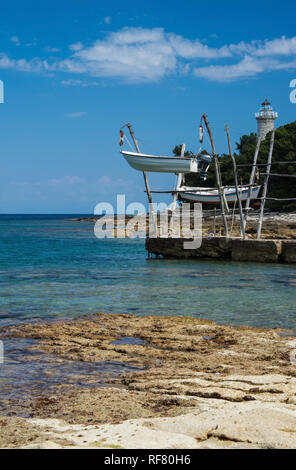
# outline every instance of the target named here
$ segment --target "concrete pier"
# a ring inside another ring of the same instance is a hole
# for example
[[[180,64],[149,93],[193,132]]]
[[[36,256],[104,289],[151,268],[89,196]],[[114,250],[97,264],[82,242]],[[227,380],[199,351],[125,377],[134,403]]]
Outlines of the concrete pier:
[[[192,238],[146,238],[146,249],[150,254],[161,255],[166,258],[192,259],[231,259],[231,255],[232,239],[224,237],[213,237],[211,238],[203,238],[200,248],[196,249],[184,249],[184,242],[188,242],[192,241]]]
[[[258,240],[252,239],[244,240],[237,238],[215,237],[203,238],[201,246],[196,249],[184,249],[184,242],[192,241],[192,239],[178,238],[146,238],[146,249],[148,253],[166,258],[183,259],[212,259],[234,261],[243,261],[269,263],[275,263],[279,262],[288,263],[296,263],[296,240],[272,240],[262,239]]]
[[[282,243],[282,258],[283,262],[288,263],[296,263],[296,240],[283,240]]]
[[[237,239],[233,239],[232,244],[231,260],[236,261],[266,262],[265,263],[271,262],[275,263],[280,260],[282,242],[278,240],[253,239],[247,240]]]

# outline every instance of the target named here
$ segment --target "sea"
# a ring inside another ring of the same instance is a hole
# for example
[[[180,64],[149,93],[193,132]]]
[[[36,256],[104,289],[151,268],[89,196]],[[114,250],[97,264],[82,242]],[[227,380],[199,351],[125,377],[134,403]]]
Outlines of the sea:
[[[112,313],[127,313],[133,315],[185,316],[214,320],[217,324],[240,325],[250,325],[260,327],[279,327],[288,329],[293,336],[296,332],[296,305],[295,301],[296,271],[293,265],[183,260],[148,259],[144,239],[97,239],[94,234],[94,222],[74,221],[69,219],[89,216],[89,214],[61,215],[0,215],[0,414],[31,417],[30,403],[33,399],[49,393],[54,393],[61,383],[83,387],[108,386],[110,378],[117,377],[124,372],[139,370],[138,366],[115,361],[85,362],[62,359],[41,351],[36,340],[24,338],[13,338],[1,333],[1,327],[40,320],[72,319],[97,312]]]
[[[186,316],[213,320],[219,324],[238,325],[250,325],[258,327],[281,327],[296,331],[296,270],[294,265],[184,260],[148,259],[144,239],[97,239],[94,234],[94,222],[74,221],[69,219],[91,216],[88,214],[53,215],[0,215],[0,327],[33,320],[71,319],[96,312],[113,313],[126,313],[134,315]]]

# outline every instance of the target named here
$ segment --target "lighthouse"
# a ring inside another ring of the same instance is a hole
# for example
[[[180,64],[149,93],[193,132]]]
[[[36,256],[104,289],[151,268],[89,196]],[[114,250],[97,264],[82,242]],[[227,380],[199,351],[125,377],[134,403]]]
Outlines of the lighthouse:
[[[274,122],[277,117],[278,117],[278,113],[272,110],[271,104],[270,103],[267,98],[264,101],[261,105],[259,112],[255,113],[255,115],[257,122],[257,126],[258,132],[257,130],[258,137],[261,136],[262,140],[264,140],[266,136],[266,134],[274,129]]]

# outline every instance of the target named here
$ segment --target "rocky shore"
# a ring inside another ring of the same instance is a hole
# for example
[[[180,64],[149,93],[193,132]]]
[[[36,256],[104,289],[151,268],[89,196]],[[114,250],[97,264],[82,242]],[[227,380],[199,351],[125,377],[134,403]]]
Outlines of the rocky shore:
[[[286,213],[271,212],[264,215],[261,238],[266,239],[296,239],[296,212]],[[117,220],[117,216],[104,216],[109,229],[114,231],[114,238],[119,237],[130,236],[133,230],[140,232],[148,235],[149,223],[148,217],[144,215],[137,216],[137,224],[135,228],[132,224],[132,216],[126,215],[125,220],[126,227],[123,227],[121,218]],[[217,236],[223,235],[224,231],[223,224],[220,216],[209,215],[204,210],[202,224],[202,233],[204,237],[216,235]],[[252,239],[256,238],[259,214],[258,212],[251,212],[248,219],[246,230],[247,238]],[[235,237],[240,235],[240,219],[237,213],[233,218],[232,215],[227,216],[230,230],[230,236]],[[86,217],[82,218],[68,219],[68,221],[87,222],[92,222],[94,223],[100,219],[99,217]],[[185,238],[188,234],[182,230],[181,235]],[[175,230],[173,229],[169,236],[173,236]],[[160,220],[158,217],[158,227],[160,224]],[[209,211],[210,215],[214,211]]]
[[[0,338],[30,338],[38,341],[29,348],[53,355],[67,363],[122,363],[136,368],[134,372],[127,372],[112,378],[102,386],[92,386],[93,377],[89,376],[89,386],[81,387],[78,379],[76,384],[61,383],[36,397],[28,396],[26,400],[11,403],[9,414],[0,408],[0,447],[58,448],[63,447],[134,448],[296,448],[296,366],[295,361],[296,333],[277,329],[264,329],[217,325],[213,322],[187,317],[138,317],[130,315],[98,314],[90,317],[82,317],[78,320],[29,323],[0,329]],[[26,412],[27,418],[20,418],[20,410]]]

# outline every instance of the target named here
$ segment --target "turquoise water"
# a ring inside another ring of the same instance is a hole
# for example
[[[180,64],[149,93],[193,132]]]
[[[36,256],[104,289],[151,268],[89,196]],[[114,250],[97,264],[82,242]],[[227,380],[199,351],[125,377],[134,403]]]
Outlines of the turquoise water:
[[[93,223],[64,220],[76,216],[25,216],[0,216],[0,326],[34,319],[71,318],[100,311],[108,313],[128,313],[140,315],[176,315],[212,319],[219,323],[238,325],[244,324],[258,326],[284,327],[296,330],[296,270],[294,266],[282,265],[195,261],[148,260],[144,246],[144,240],[128,240],[96,239],[93,233]]]

